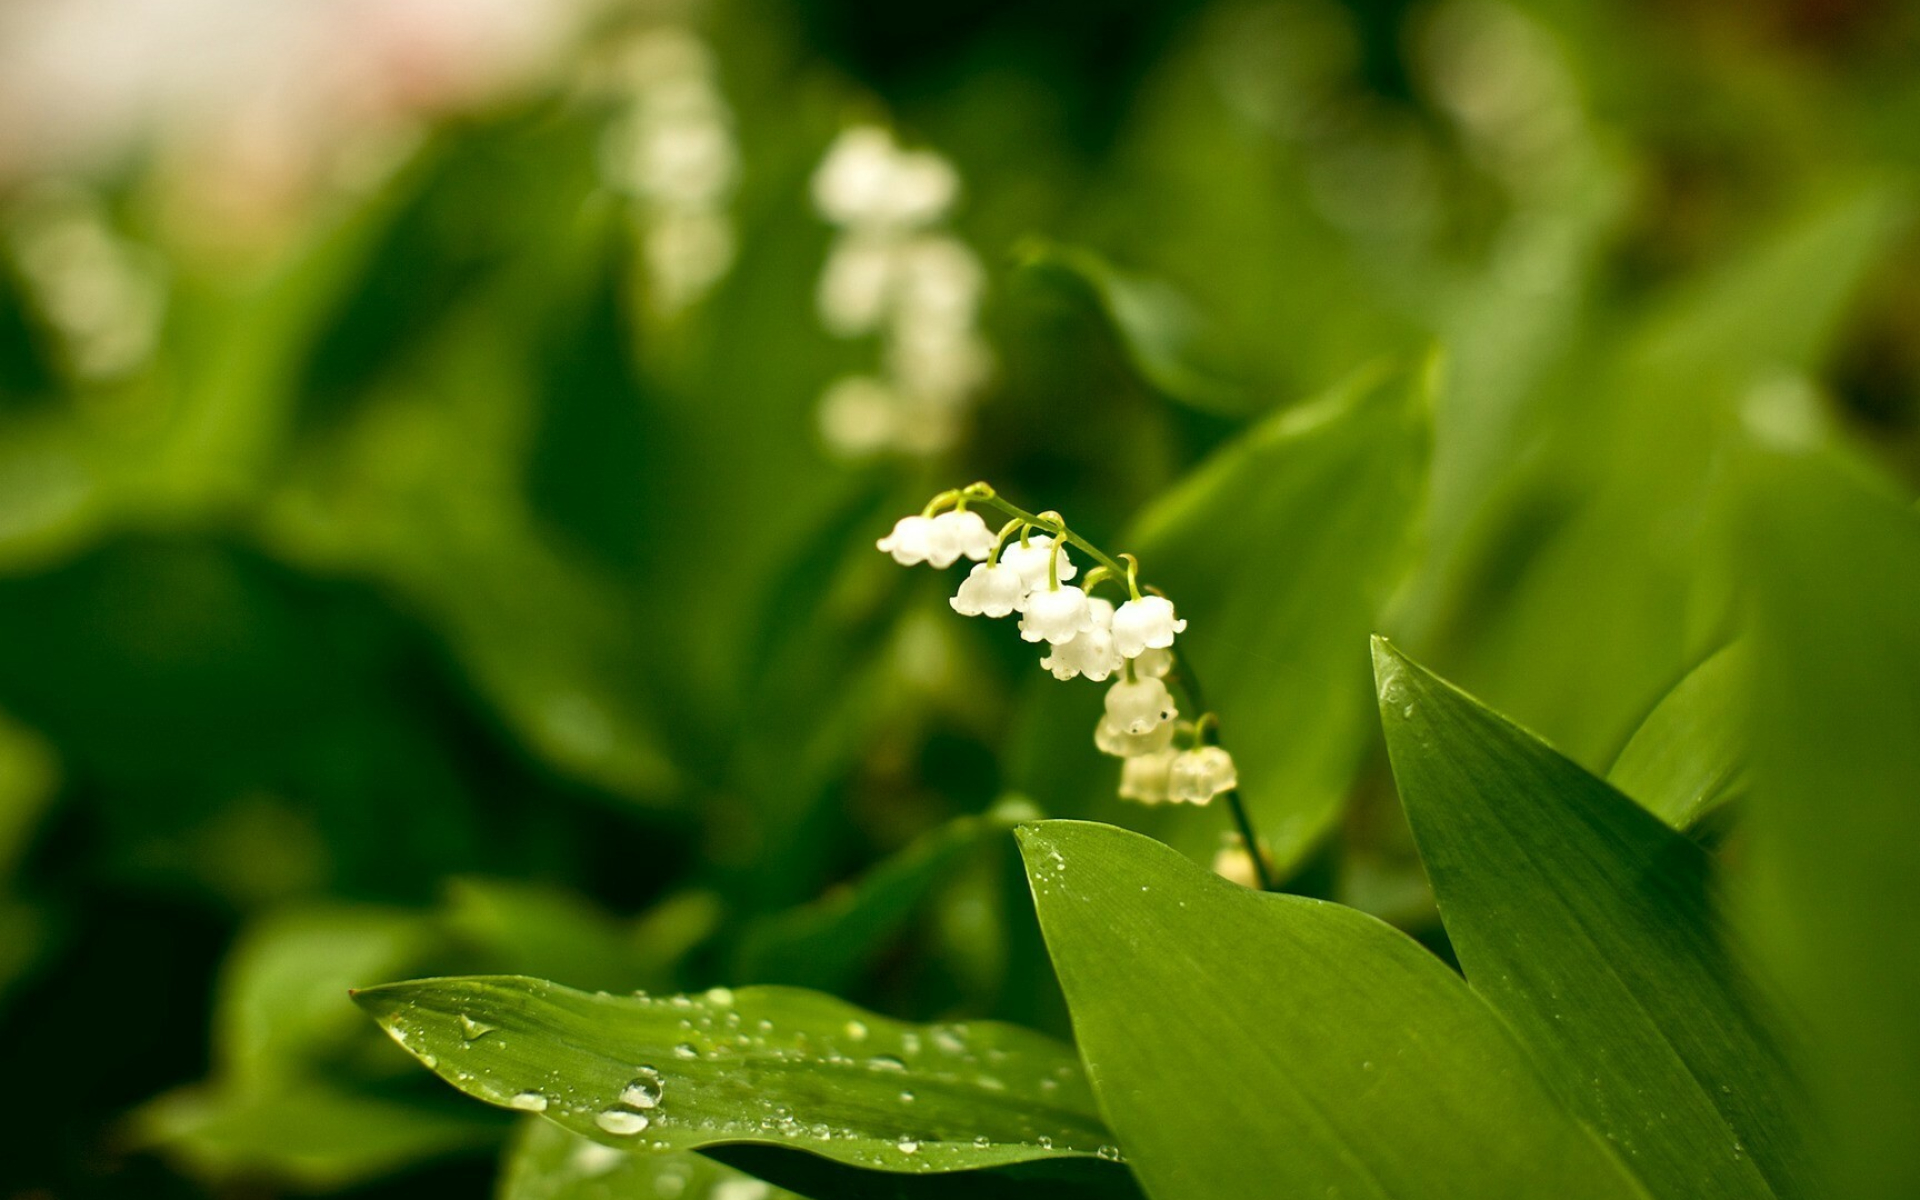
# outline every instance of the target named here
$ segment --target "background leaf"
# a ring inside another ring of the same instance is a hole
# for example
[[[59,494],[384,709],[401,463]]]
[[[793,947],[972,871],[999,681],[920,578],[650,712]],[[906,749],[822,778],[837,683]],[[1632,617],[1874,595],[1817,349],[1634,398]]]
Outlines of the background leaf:
[[[1920,523],[1910,502],[1874,480],[1812,456],[1768,452],[1748,464],[1739,552],[1754,587],[1758,716],[1751,817],[1750,915],[1755,939],[1807,1025],[1811,1042],[1806,1063],[1834,1140],[1824,1179],[1830,1195],[1870,1200],[1920,1195],[1920,1024],[1914,1021],[1914,997],[1920,994],[1920,888],[1915,883],[1913,849],[1920,841],[1920,608]]]
[[[1259,893],[1226,882],[1148,838],[1108,826],[1058,821],[1022,827],[1019,835],[1043,929],[1069,1003],[1089,1077],[1138,1177],[1153,1200],[1209,1200],[1239,1196],[1487,1197],[1492,1196],[1634,1197],[1640,1189],[1594,1136],[1552,1098],[1501,1021],[1440,962],[1394,929],[1351,909],[1300,897]]]
[[[1742,974],[1721,942],[1709,890],[1712,864],[1703,850],[1599,779],[1375,639],[1380,706],[1396,780],[1451,941],[1471,984],[1521,1034],[1554,1084],[1578,1113],[1609,1137],[1655,1196],[1805,1196],[1809,1186],[1797,1129],[1798,1097],[1773,1038],[1756,1018]]]
[[[1419,510],[1428,446],[1428,405],[1434,362],[1365,370],[1319,401],[1276,415],[1220,451],[1140,516],[1130,541],[1141,557],[1146,580],[1165,589],[1191,624],[1179,647],[1205,688],[1205,703],[1221,715],[1224,742],[1233,749],[1246,801],[1278,861],[1291,862],[1331,824],[1371,736],[1364,662],[1356,649],[1410,559],[1412,526]]]

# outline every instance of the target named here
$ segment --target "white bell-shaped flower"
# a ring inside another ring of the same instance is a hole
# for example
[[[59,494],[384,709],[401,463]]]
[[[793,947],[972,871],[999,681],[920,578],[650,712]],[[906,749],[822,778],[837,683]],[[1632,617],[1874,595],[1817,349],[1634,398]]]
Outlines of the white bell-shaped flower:
[[[1014,541],[1003,547],[999,562],[1017,570],[1030,593],[1047,588],[1049,577],[1049,558],[1053,552],[1054,540],[1050,535],[1033,535],[1024,543]],[[1057,577],[1064,584],[1075,577],[1078,571],[1063,545],[1058,556]]]
[[[891,555],[899,564],[909,566],[932,560],[935,548],[934,519],[919,515],[911,515],[898,520],[890,534],[876,543],[877,548]],[[941,566],[950,565],[954,556],[949,556]]]
[[[1127,758],[1122,767],[1118,791],[1119,798],[1149,804],[1165,803],[1169,795],[1169,770],[1177,753],[1169,747],[1159,751]]]
[[[1055,646],[1065,643],[1092,627],[1093,615],[1089,599],[1083,590],[1074,586],[1065,585],[1052,589],[1043,587],[1028,594],[1020,624],[1021,637],[1028,642],[1045,641]]]
[[[996,540],[994,534],[977,512],[956,510],[942,513],[932,519],[928,534],[927,561],[936,567],[946,568],[963,556],[977,561],[987,559]]]
[[[1169,769],[1169,800],[1204,805],[1216,796],[1237,787],[1237,771],[1231,755],[1224,748],[1217,746],[1202,746],[1177,755]]]
[[[1173,664],[1173,656],[1168,649],[1150,648],[1142,651],[1131,659],[1136,676],[1162,678],[1167,676]]]
[[[1105,701],[1106,718],[1118,728],[1132,734],[1145,734],[1175,717],[1178,711],[1164,682],[1155,678],[1120,680],[1108,691]],[[1030,600],[1029,613],[1033,610]]]
[[[950,602],[952,608],[961,615],[973,616],[1004,617],[1016,611],[1025,597],[1026,590],[1017,572],[1003,564],[991,564],[983,562],[974,566]]]
[[[1124,657],[1133,658],[1147,648],[1164,649],[1172,646],[1175,635],[1186,628],[1187,622],[1176,618],[1173,604],[1164,597],[1149,595],[1124,602],[1116,612],[1113,625],[1114,641]]]
[[[1115,757],[1130,758],[1159,752],[1168,748],[1176,735],[1177,721],[1163,721],[1146,733],[1134,734],[1115,724],[1104,716],[1096,726],[1094,741],[1097,748],[1104,753]]]
[[[1093,619],[1091,626],[1064,643],[1055,646],[1051,654],[1041,660],[1041,666],[1052,672],[1056,679],[1064,681],[1083,675],[1094,682],[1103,682],[1120,668],[1123,661],[1113,646],[1110,625],[1114,609],[1110,601],[1092,596],[1087,602]]]

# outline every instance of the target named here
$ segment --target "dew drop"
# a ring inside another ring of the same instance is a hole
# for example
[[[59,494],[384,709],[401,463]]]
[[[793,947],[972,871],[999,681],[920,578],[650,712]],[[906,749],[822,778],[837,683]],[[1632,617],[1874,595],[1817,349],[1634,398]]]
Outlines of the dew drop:
[[[646,1129],[650,1123],[647,1117],[638,1113],[608,1110],[595,1115],[595,1124],[608,1133],[618,1136],[629,1136],[637,1134]]]
[[[465,1039],[470,1040],[478,1039],[496,1027],[473,1019],[468,1015],[463,1013],[458,1017]]]
[[[1037,1140],[1039,1146],[1043,1149],[1051,1150],[1054,1144],[1053,1140],[1050,1136],[1042,1135]]]
[[[897,1144],[900,1151],[906,1154],[914,1154],[919,1150],[920,1144],[917,1140],[902,1138]]]
[[[512,1108],[536,1113],[545,1111],[548,1106],[548,1099],[542,1094],[535,1092],[521,1092],[510,1098],[509,1103]]]
[[[862,1022],[858,1020],[849,1020],[844,1027],[844,1031],[849,1038],[856,1041],[862,1041],[866,1039],[869,1033],[868,1027]]]
[[[904,1061],[896,1057],[883,1055],[874,1057],[868,1060],[868,1066],[875,1071],[905,1072],[907,1067]]]
[[[722,1008],[730,1008],[734,1002],[734,994],[731,989],[724,987],[713,987],[706,992],[705,997],[709,1003]]]
[[[651,1109],[656,1107],[662,1097],[664,1088],[660,1073],[650,1066],[644,1066],[639,1069],[639,1074],[620,1094],[620,1103],[634,1109]]]
[[[1103,1160],[1116,1162],[1121,1160],[1121,1153],[1118,1147],[1110,1144],[1099,1146],[1096,1151],[1096,1156]]]
[[[976,1149],[987,1149],[991,1147],[992,1143],[990,1138],[984,1135],[981,1135],[974,1138],[973,1143]]]
[[[689,1043],[682,1043],[675,1046],[674,1051],[676,1057],[686,1060],[691,1060],[699,1058],[699,1050]]]
[[[903,1091],[899,1093],[899,1098],[902,1103],[912,1103],[916,1099],[915,1094],[911,1091]]]

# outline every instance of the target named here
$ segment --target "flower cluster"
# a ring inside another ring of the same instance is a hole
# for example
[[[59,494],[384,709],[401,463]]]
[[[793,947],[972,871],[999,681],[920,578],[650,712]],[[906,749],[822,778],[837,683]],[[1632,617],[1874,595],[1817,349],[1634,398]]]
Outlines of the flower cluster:
[[[1063,682],[1078,677],[1110,684],[1093,740],[1101,751],[1124,760],[1118,795],[1144,803],[1179,802],[1203,804],[1237,786],[1235,767],[1226,749],[1204,743],[1209,719],[1183,723],[1168,680],[1175,670],[1174,641],[1188,627],[1168,598],[1140,590],[1136,560],[1130,555],[1108,556],[1070,532],[1057,513],[1030,514],[1005,502],[985,484],[938,495],[921,514],[903,517],[876,546],[902,564],[947,568],[965,558],[974,563],[949,604],[963,616],[1018,617],[1020,637],[1046,648],[1039,664]],[[996,532],[970,505],[996,508],[1011,518]],[[1103,582],[1125,587],[1128,596],[1118,604],[1091,592]],[[1072,545],[1098,561],[1083,578],[1068,546]]]
[[[731,112],[718,87],[711,52],[694,32],[676,25],[658,25],[631,38],[619,47],[607,83],[618,108],[600,143],[601,173],[609,189],[634,197],[652,310],[664,318],[673,316],[699,300],[729,270],[735,254],[734,234],[727,210],[739,171],[739,154],[733,137]]]
[[[819,284],[817,306],[824,328],[838,337],[881,336],[881,367],[876,373],[847,376],[830,385],[821,402],[820,423],[824,439],[832,450],[853,458],[888,451],[925,456],[945,450],[958,436],[966,408],[991,371],[991,357],[976,328],[986,275],[973,251],[941,226],[958,196],[959,180],[950,163],[930,151],[904,151],[884,128],[858,125],[843,132],[830,147],[812,182],[817,211],[838,229]]]

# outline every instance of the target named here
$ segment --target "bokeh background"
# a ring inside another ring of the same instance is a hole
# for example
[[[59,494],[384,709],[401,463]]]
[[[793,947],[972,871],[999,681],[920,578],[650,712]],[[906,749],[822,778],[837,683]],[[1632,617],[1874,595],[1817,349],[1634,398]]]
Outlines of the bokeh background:
[[[1094,815],[1157,830],[1206,859],[1227,827],[1222,812],[1123,810],[1086,735],[1099,691],[1046,679],[1010,630],[954,617],[939,579],[894,568],[871,543],[932,492],[979,478],[1120,550],[1134,515],[1222,444],[1381,362],[1431,362],[1438,381],[1415,438],[1393,423],[1367,431],[1274,519],[1185,539],[1166,561],[1201,648],[1209,614],[1280,632],[1218,647],[1222,720],[1271,780],[1265,816],[1293,888],[1368,908],[1446,949],[1376,746],[1364,634],[1375,628],[1602,773],[1661,695],[1729,639],[1728,468],[1746,442],[1840,445],[1907,505],[1920,478],[1920,236],[1906,191],[1920,162],[1920,7],[1897,0],[1230,0],[618,3],[613,0],[8,0],[0,6],[0,1048],[10,1095],[0,1197],[479,1196],[492,1187],[511,1124],[419,1072],[345,1002],[347,986],[433,973],[513,970],[606,989],[787,982],[830,989],[897,1016],[990,1015],[1065,1030],[1004,826],[1019,814]]]

